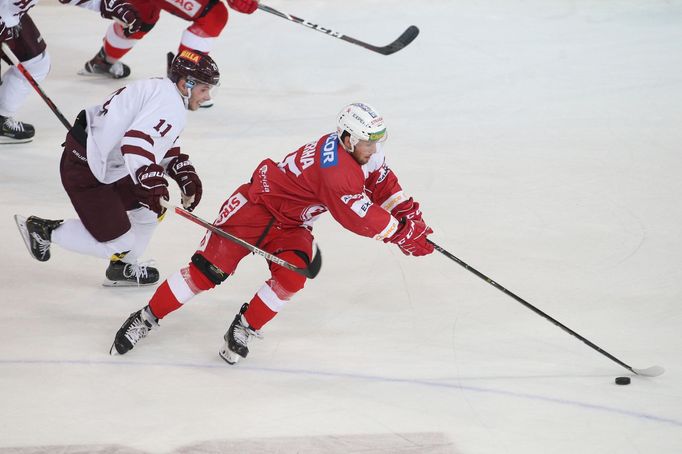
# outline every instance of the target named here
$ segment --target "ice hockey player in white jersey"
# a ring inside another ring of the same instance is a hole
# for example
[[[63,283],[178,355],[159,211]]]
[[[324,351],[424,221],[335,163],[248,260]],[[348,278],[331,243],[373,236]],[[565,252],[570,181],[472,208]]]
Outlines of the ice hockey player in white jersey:
[[[187,154],[181,153],[179,137],[185,127],[187,110],[197,110],[200,103],[210,98],[210,90],[219,83],[219,69],[209,56],[186,51],[176,57],[172,64],[169,78],[153,78],[132,83],[115,91],[105,103],[82,110],[66,137],[60,165],[62,183],[79,217],[65,221],[44,219],[34,216],[27,217],[15,216],[22,237],[31,255],[40,262],[49,260],[51,243],[79,253],[110,259],[104,286],[151,285],[159,280],[158,269],[139,261],[165,209],[161,205],[161,199],[169,199],[167,176],[175,180],[180,188],[182,206],[192,211],[202,199],[202,184]]]
[[[0,0],[0,42],[7,45],[37,82],[44,80],[50,70],[50,58],[46,48],[46,44],[37,27],[27,13],[33,7],[37,4],[39,0]],[[15,120],[14,116],[19,110],[31,89],[30,85],[16,67],[12,66],[3,75],[0,87],[0,143],[21,143],[30,142],[36,133],[33,124]],[[102,17],[119,20],[128,30],[136,30],[140,28],[135,24],[137,15],[125,0],[70,0],[75,4],[100,11]],[[9,64],[9,60],[0,50],[0,56]]]

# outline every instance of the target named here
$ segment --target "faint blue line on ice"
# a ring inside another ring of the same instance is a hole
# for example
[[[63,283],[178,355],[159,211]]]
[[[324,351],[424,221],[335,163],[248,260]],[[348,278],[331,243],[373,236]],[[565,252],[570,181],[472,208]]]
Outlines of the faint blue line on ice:
[[[243,370],[298,375],[304,375],[333,378],[344,378],[368,381],[419,385],[428,387],[441,388],[499,395],[532,400],[548,402],[623,415],[641,419],[670,424],[682,427],[682,421],[606,406],[544,396],[487,388],[435,382],[421,379],[397,378],[337,372],[330,372],[293,369],[284,369],[238,365],[239,370]],[[178,363],[118,361],[61,360],[0,360],[0,365],[42,364],[47,365],[71,364],[80,365],[96,365],[154,367],[170,367],[202,369],[220,369],[227,370],[232,366],[227,366],[221,363],[213,364]]]

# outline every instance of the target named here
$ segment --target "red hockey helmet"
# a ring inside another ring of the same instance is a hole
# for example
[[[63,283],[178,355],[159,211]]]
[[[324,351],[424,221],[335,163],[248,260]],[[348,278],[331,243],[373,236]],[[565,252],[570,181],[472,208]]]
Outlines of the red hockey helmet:
[[[214,86],[219,85],[220,74],[217,65],[210,56],[188,50],[184,50],[175,57],[170,66],[168,75],[171,80],[176,83],[183,77],[187,80]]]

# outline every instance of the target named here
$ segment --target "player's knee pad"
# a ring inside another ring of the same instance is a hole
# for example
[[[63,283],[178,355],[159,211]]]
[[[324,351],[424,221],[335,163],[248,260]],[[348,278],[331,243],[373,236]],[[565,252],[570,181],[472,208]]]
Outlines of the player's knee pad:
[[[284,300],[288,300],[297,292],[304,288],[306,277],[295,272],[279,266],[273,266],[272,273],[272,278],[269,282],[270,286],[280,299]],[[298,267],[304,268],[309,264],[309,260],[305,254],[299,251],[284,251],[277,256]]]
[[[202,290],[207,290],[222,283],[229,275],[213,264],[200,254],[196,253],[192,256],[189,270],[191,279],[198,288]]]
[[[45,79],[50,70],[51,60],[48,52],[46,51],[22,63],[22,64],[28,71],[33,77],[37,81],[41,81]]]

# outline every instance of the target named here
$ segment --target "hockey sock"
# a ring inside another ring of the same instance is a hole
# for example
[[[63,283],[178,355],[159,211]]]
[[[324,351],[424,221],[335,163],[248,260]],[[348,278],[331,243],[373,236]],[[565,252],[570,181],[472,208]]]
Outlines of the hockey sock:
[[[149,302],[148,306],[155,316],[159,319],[161,319],[171,312],[172,312],[180,308],[182,304],[176,297],[169,285],[169,281],[172,277],[165,281],[159,286]]]
[[[144,34],[143,32],[138,38],[139,32],[130,37],[126,37],[122,26],[116,22],[113,22],[108,28],[103,41],[103,46],[107,63],[114,63],[119,60],[130,51]]]
[[[192,262],[190,265],[178,271],[169,277],[161,285],[150,300],[149,305],[155,315],[159,318],[163,318],[169,313],[178,309],[196,295],[215,286]]]
[[[277,312],[273,311],[262,301],[260,297],[256,294],[249,303],[248,309],[243,315],[249,326],[255,330],[259,330],[268,322],[277,315]]]

